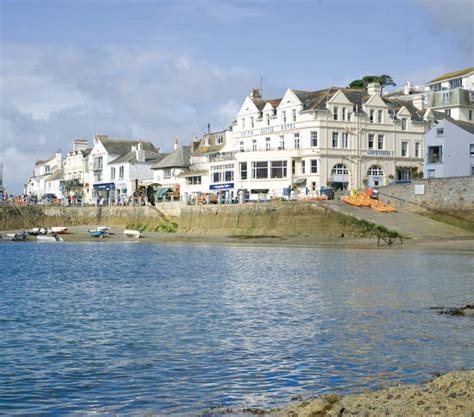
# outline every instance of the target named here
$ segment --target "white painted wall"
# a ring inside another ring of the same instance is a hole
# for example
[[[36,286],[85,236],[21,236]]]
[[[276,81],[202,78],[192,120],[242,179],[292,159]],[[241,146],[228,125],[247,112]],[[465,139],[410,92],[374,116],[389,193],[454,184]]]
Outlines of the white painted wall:
[[[471,167],[474,166],[474,158],[470,154],[470,144],[474,144],[474,135],[450,122],[447,120],[443,120],[425,134],[425,148],[424,152],[426,159],[424,170],[424,177],[429,178],[430,170],[433,172],[430,177],[440,178],[445,177],[466,176],[471,175]],[[428,163],[428,146],[442,146],[442,162],[434,164]],[[437,134],[438,129],[445,129],[442,135]]]

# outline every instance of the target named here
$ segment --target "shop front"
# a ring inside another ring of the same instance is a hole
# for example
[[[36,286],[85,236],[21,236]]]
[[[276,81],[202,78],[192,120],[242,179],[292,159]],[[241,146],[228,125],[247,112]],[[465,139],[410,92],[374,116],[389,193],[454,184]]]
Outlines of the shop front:
[[[100,183],[98,184],[93,184],[93,196],[96,205],[110,205],[115,196],[114,196],[116,188],[114,183]]]
[[[214,194],[218,195],[219,198],[220,196],[220,200],[226,203],[230,204],[236,198],[235,191],[235,185],[233,182],[231,182],[227,183],[211,184],[208,189]]]

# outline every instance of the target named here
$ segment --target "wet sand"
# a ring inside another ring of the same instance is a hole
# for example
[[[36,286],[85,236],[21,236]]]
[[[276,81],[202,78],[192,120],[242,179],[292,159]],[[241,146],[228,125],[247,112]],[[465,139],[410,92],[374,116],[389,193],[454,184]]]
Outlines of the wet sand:
[[[95,226],[72,226],[68,228],[68,233],[62,236],[65,242],[85,242],[116,243],[131,242],[143,244],[148,243],[166,244],[181,243],[224,245],[264,246],[285,247],[316,247],[384,250],[420,250],[449,251],[474,253],[474,235],[468,238],[432,239],[404,239],[402,244],[397,238],[391,246],[380,240],[380,246],[377,246],[377,238],[362,238],[315,236],[263,236],[257,237],[241,236],[203,235],[187,233],[144,232],[143,237],[139,239],[123,236],[123,228],[113,227],[110,234],[102,238],[93,238],[86,232]],[[35,242],[35,237],[31,236],[30,240]],[[8,232],[0,232],[2,234]]]

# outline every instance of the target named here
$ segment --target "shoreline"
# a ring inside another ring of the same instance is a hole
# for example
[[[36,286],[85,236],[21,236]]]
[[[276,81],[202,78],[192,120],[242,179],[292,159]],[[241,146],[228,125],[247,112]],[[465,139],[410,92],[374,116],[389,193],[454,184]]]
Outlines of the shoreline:
[[[403,239],[403,244],[397,239],[391,246],[383,242],[377,247],[377,238],[363,238],[304,235],[292,236],[230,236],[218,234],[198,234],[178,232],[174,233],[158,232],[144,232],[144,237],[139,239],[123,237],[123,227],[112,227],[109,235],[103,238],[91,238],[86,231],[95,226],[71,226],[63,237],[65,243],[85,243],[89,242],[100,243],[122,243],[177,244],[215,244],[229,246],[259,246],[282,247],[325,248],[357,249],[372,250],[413,250],[434,251],[461,252],[470,254],[474,253],[474,236],[466,238],[424,239]],[[0,234],[24,231],[24,228],[6,231],[0,231]],[[36,237],[32,236],[30,242],[35,242]]]
[[[450,371],[426,381],[414,384],[400,384],[383,388],[342,395],[333,393],[325,394],[319,396],[306,398],[299,396],[292,399],[290,403],[278,408],[268,409],[263,409],[256,407],[249,407],[238,410],[230,408],[217,408],[198,413],[198,416],[234,415],[245,416],[257,415],[273,417],[333,417],[356,416],[372,417],[389,416],[405,416],[416,417],[441,416],[472,417],[474,409],[474,370]]]
[[[355,415],[370,416],[407,416],[414,417],[441,416],[472,417],[474,410],[474,370],[463,370],[450,372],[431,380],[417,384],[403,384],[377,390],[366,391],[362,393],[345,395],[326,394],[316,398],[310,398],[298,401],[282,408],[262,413],[276,417],[296,417],[351,416]]]

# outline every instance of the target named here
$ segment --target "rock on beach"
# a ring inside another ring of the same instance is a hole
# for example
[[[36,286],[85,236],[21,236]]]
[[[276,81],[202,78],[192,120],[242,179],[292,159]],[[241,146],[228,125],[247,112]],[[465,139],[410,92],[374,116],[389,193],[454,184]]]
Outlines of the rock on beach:
[[[362,416],[366,417],[393,416],[425,417],[429,416],[470,417],[474,416],[474,405],[473,392],[474,370],[452,372],[420,385],[401,385],[381,390],[364,392],[363,394],[340,396],[332,394],[313,399],[309,399],[269,413],[275,417],[311,417]]]

